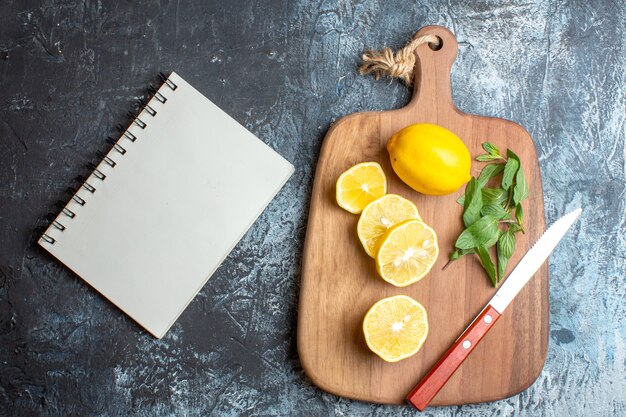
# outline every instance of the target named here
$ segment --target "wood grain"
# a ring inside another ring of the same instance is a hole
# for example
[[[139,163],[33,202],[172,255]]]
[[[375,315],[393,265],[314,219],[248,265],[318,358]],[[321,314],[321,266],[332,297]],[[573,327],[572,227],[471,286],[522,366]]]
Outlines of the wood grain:
[[[430,26],[422,29],[418,35],[432,33],[443,39],[443,48],[434,52],[427,44],[418,47],[413,98],[406,107],[393,111],[363,113],[346,116],[333,125],[325,137],[320,154],[312,194],[304,252],[298,323],[298,352],[305,372],[317,386],[329,392],[350,398],[381,403],[402,404],[407,395],[480,311],[495,291],[475,257],[467,256],[442,271],[454,242],[462,228],[460,206],[454,201],[463,191],[440,197],[420,195],[400,181],[391,168],[385,146],[389,137],[400,129],[414,123],[434,123],[450,129],[464,141],[473,156],[481,153],[481,143],[488,140],[502,149],[511,148],[520,156],[530,188],[530,197],[524,204],[527,232],[518,238],[516,251],[509,265],[508,272],[545,229],[542,187],[537,157],[532,139],[522,127],[510,121],[466,114],[457,109],[451,99],[450,73],[458,48],[455,36],[444,27]],[[439,237],[440,256],[429,275],[418,283],[405,288],[397,288],[384,282],[377,276],[374,262],[362,249],[356,234],[358,217],[339,208],[334,199],[336,178],[347,168],[362,161],[378,161],[388,176],[388,192],[402,195],[415,202],[423,219],[434,228]],[[503,315],[499,321],[433,400],[432,405],[451,405],[496,400],[513,395],[528,387],[539,375],[546,357],[548,337],[548,271],[545,263]],[[386,363],[367,349],[361,329],[362,320],[368,308],[383,297],[405,293],[422,303],[429,313],[430,335],[419,353],[399,363]],[[471,173],[477,176],[484,164],[475,162]]]

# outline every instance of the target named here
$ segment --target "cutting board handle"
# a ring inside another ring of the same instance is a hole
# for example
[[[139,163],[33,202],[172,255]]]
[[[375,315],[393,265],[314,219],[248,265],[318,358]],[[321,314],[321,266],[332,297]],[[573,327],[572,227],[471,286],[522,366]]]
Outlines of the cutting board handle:
[[[416,47],[416,60],[413,81],[414,88],[413,97],[406,108],[435,117],[451,107],[457,109],[452,101],[450,75],[452,65],[456,58],[458,50],[458,43],[453,33],[443,26],[425,26],[417,32],[416,37],[431,34],[439,37],[442,43],[439,49],[435,50],[430,44],[426,43]]]

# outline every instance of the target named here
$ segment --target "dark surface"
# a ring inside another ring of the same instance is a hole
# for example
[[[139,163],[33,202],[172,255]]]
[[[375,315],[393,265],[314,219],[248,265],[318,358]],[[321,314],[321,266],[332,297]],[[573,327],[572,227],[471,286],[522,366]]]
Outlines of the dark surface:
[[[408,407],[379,406],[337,398],[313,387],[298,363],[295,340],[300,264],[312,179],[322,138],[332,120],[355,111],[388,109],[404,105],[410,92],[398,82],[376,82],[355,72],[364,47],[401,46],[419,26],[443,24],[456,33],[461,47],[452,75],[455,101],[464,111],[511,119],[525,126],[534,138],[541,164],[548,224],[572,208],[584,206],[583,218],[550,259],[551,341],[546,367],[535,384],[520,395],[495,403],[428,410],[427,415],[613,416],[625,414],[625,223],[624,126],[625,8],[621,2],[458,2],[309,1],[240,2],[200,1],[77,2],[54,0],[0,2],[0,415],[293,415],[324,416],[415,415]],[[34,244],[36,227],[73,180],[96,155],[115,126],[160,70],[177,72],[296,166],[297,172],[163,340],[155,340]]]

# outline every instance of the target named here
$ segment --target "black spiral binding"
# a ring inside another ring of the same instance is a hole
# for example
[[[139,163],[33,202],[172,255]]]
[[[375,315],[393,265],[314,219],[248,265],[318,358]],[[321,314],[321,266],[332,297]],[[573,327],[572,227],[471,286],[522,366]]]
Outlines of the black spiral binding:
[[[152,117],[156,117],[157,111],[147,103],[153,98],[164,104],[167,102],[167,97],[160,92],[160,87],[164,85],[174,92],[178,88],[177,85],[164,74],[161,72],[157,75],[162,85],[157,88],[150,84],[148,88],[149,98],[145,99],[141,98],[137,100],[137,112],[129,111],[127,114],[132,123],[144,130],[149,124],[139,117],[144,112]],[[76,176],[77,188],[68,188],[66,191],[70,196],[73,201],[82,206],[86,204],[86,200],[77,194],[77,190],[82,188],[93,194],[97,191],[97,187],[87,181],[92,176],[101,181],[103,181],[108,177],[99,169],[97,164],[90,162],[86,166],[91,170],[91,174],[87,177],[81,176]],[[127,149],[121,145],[116,140],[111,137],[107,137],[106,141],[112,146],[107,153],[99,151],[96,152],[101,162],[104,162],[112,168],[116,167],[117,162],[111,158],[108,154],[113,150],[123,156],[127,153]],[[50,228],[51,226],[62,232],[66,230],[66,226],[57,220],[57,217],[50,213],[46,216]],[[76,217],[76,213],[68,208],[66,203],[59,200],[56,204],[58,208],[68,219],[72,219]],[[133,142],[139,138],[122,125],[118,124],[116,128],[122,136]],[[42,240],[50,244],[54,244],[57,240],[46,233],[47,228],[39,227],[35,230],[41,235]]]

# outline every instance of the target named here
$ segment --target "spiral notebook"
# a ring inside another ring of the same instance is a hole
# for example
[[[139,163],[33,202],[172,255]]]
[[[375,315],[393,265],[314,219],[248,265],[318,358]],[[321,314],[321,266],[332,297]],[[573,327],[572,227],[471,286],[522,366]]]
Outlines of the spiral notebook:
[[[295,170],[292,165],[224,112],[176,74],[161,75],[163,83],[135,117],[128,128],[120,128],[121,136],[79,187],[41,236],[38,243],[158,339],[164,335]]]

